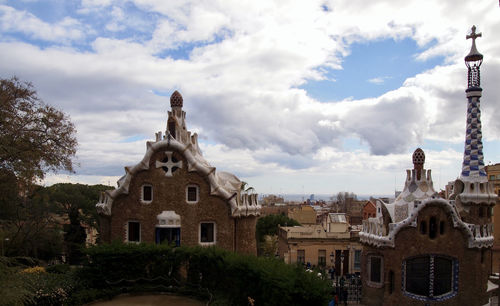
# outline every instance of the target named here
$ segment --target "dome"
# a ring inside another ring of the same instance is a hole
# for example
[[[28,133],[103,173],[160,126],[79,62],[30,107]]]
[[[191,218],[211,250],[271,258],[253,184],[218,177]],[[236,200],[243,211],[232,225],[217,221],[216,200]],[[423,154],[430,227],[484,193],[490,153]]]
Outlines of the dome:
[[[415,166],[418,165],[423,165],[425,161],[425,156],[424,151],[420,148],[418,148],[414,151],[413,156],[413,163]]]
[[[171,96],[170,99],[170,103],[171,107],[182,107],[183,105],[183,99],[180,93],[176,90]]]

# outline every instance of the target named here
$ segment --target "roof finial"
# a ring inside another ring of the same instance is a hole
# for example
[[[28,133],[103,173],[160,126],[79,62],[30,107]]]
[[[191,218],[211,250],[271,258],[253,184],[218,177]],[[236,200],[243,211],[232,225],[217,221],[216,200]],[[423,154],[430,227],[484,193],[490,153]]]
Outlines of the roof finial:
[[[171,95],[170,100],[171,107],[181,107],[182,109],[183,103],[183,99],[180,93],[177,90]]]
[[[471,29],[471,34],[467,35],[466,34],[466,39],[472,39],[472,44],[471,49],[469,53],[465,58],[466,64],[469,68],[470,62],[474,62],[479,61],[479,63],[474,63],[478,66],[480,66],[483,56],[482,54],[478,52],[475,41],[477,37],[482,37],[482,33],[476,33],[476,27],[474,24]]]

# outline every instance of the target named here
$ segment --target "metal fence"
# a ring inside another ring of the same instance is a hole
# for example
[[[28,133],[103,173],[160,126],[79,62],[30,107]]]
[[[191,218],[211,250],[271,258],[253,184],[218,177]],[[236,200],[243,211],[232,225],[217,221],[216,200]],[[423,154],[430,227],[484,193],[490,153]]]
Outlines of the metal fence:
[[[343,284],[337,284],[335,281],[333,284],[333,289],[335,293],[337,293],[339,300],[339,304],[344,303],[345,297],[347,295],[347,303],[360,303],[362,296],[362,286],[361,282],[359,278],[352,278],[354,279],[349,279]]]

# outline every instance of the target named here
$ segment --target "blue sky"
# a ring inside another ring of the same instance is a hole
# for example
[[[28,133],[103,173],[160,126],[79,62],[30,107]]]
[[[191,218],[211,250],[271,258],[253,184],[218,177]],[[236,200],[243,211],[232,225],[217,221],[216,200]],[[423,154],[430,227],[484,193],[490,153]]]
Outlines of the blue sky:
[[[318,81],[310,81],[299,87],[306,90],[311,97],[322,102],[338,101],[345,99],[360,99],[377,97],[388,91],[395,90],[402,86],[406,79],[443,63],[444,57],[438,56],[425,60],[417,60],[416,55],[424,50],[415,41],[409,38],[398,40],[388,39],[355,43],[350,46],[350,54],[343,59],[341,70],[328,69],[325,75],[326,80]]]
[[[417,1],[345,1],[329,0],[307,1],[232,1],[90,0],[72,1],[0,0],[0,78],[16,76],[33,83],[42,99],[67,113],[78,130],[78,167],[75,174],[53,174],[47,177],[45,184],[60,182],[102,183],[115,182],[123,173],[123,166],[138,164],[145,152],[145,141],[154,139],[154,133],[165,129],[170,94],[177,89],[183,94],[188,130],[198,133],[204,157],[217,169],[234,173],[261,193],[326,194],[347,191],[363,194],[391,194],[404,184],[405,170],[411,167],[411,155],[417,147],[423,147],[427,157],[426,168],[433,169],[436,190],[460,174],[465,128],[465,100],[466,70],[462,59],[471,46],[464,38],[474,23],[484,35],[476,42],[485,59],[482,70],[483,97],[482,102],[485,164],[500,162],[500,123],[494,117],[500,102],[499,72],[500,45],[494,37],[500,27],[500,11],[496,3],[469,3],[458,6],[451,0],[436,3]]]

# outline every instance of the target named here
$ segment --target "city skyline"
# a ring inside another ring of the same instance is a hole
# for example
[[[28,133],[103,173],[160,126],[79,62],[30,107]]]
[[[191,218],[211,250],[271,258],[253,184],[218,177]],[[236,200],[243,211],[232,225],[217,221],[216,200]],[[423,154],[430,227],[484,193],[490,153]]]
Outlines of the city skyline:
[[[190,2],[87,0],[76,2],[53,1],[45,2],[0,0],[0,76],[5,79],[14,75],[33,83],[43,101],[66,112],[75,124],[79,143],[76,174],[61,173],[47,176],[45,183],[69,182],[114,184],[125,173],[123,167],[139,162],[146,151],[146,141],[154,139],[154,132],[165,130],[170,95],[177,89],[183,95],[188,130],[199,133],[200,146],[206,159],[220,171],[232,172],[262,194],[330,194],[347,191],[362,195],[390,195],[403,187],[407,169],[412,169],[411,153],[419,146],[426,152],[426,170],[431,168],[436,192],[460,175],[464,146],[466,110],[466,69],[463,60],[471,45],[465,38],[474,23],[483,35],[477,42],[479,51],[485,55],[482,70],[482,118],[485,164],[500,162],[500,122],[493,119],[500,102],[497,72],[500,68],[500,45],[494,37],[500,28],[499,7],[495,2],[468,3],[458,7],[454,1],[427,2],[407,1],[346,2],[342,1],[280,2]]]

